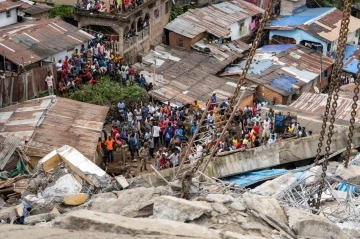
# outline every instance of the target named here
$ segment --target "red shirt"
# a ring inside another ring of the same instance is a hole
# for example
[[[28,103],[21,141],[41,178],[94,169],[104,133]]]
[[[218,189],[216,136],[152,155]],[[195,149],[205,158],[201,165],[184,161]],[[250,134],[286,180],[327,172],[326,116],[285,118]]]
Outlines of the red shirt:
[[[118,132],[118,130],[117,129],[113,129],[112,131],[112,135],[114,139],[115,137]]]
[[[166,127],[164,122],[162,121],[161,120],[158,124],[158,125],[160,128],[160,132],[163,133],[165,129],[165,127]]]
[[[63,66],[66,71],[68,71],[69,67],[68,62],[69,61],[65,59],[63,63]]]
[[[259,135],[259,126],[258,125],[254,125],[252,129],[255,131],[256,135]]]
[[[236,144],[236,149],[242,148],[243,144],[242,145],[242,141],[239,141],[237,145]]]

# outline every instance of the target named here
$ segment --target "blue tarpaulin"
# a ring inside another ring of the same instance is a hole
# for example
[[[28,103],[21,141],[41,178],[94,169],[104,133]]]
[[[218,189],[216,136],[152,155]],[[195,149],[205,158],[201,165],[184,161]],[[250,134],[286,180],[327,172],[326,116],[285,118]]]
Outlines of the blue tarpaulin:
[[[285,91],[287,92],[291,92],[293,91],[293,87],[292,85],[297,82],[297,80],[291,77],[287,76],[280,76],[280,77],[274,80],[270,83],[271,86]]]
[[[358,69],[357,64],[358,66],[358,60],[354,59],[352,60],[343,67],[342,70],[350,73],[355,74],[357,73]]]
[[[283,51],[285,51],[291,48],[292,47],[296,46],[296,44],[278,44],[276,45],[266,45],[258,49],[257,48],[257,52],[266,53],[270,52],[273,53],[279,53]]]
[[[253,172],[245,173],[241,175],[235,176],[230,177],[225,179],[225,181],[234,182],[235,182],[236,186],[243,187],[272,177],[279,176],[284,174],[289,171],[285,169],[272,169],[268,170],[264,170]]]

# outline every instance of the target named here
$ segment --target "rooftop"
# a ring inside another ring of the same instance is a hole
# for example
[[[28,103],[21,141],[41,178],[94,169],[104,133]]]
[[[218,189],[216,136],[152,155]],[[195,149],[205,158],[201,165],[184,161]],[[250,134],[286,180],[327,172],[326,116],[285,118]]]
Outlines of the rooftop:
[[[0,1],[0,12],[4,12],[10,10],[14,8],[18,8],[21,7],[22,3],[23,2],[15,2],[8,0],[4,0],[6,1]]]
[[[63,98],[55,98],[52,104],[50,96],[38,99],[30,100],[11,106],[0,108],[0,142],[2,142],[5,138],[15,136],[21,139],[28,156],[36,156],[43,157],[54,149],[66,144],[76,148],[91,160],[96,150],[96,144],[109,108],[107,107],[88,104]]]
[[[93,36],[59,19],[44,19],[40,20],[11,25],[6,27],[0,28],[0,55],[4,54],[9,60],[16,64],[24,64],[25,66],[44,59],[57,53],[73,48],[78,45],[94,38]]]
[[[300,29],[314,36],[327,42],[332,42],[338,39],[341,23],[343,12],[335,8],[309,8],[302,12],[295,14],[291,16],[285,16],[277,19],[271,22],[267,28],[267,29],[286,30]],[[351,16],[349,26],[349,32],[354,32],[360,28],[360,19]]]
[[[191,9],[187,12],[179,16],[171,22],[166,25],[166,29],[189,38],[193,38],[203,32],[207,32],[221,38],[227,37],[230,33],[229,25],[244,20],[250,17],[255,16],[264,12],[264,10],[248,2],[240,0],[229,1],[211,5],[203,8]]]
[[[38,4],[32,5],[26,4],[29,6],[24,7],[24,5],[22,5],[22,9],[21,11],[26,13],[30,15],[34,15],[50,11],[52,8],[53,7],[43,4]]]
[[[248,72],[247,79],[248,79],[258,84],[265,85],[269,88],[285,96],[292,94],[296,89],[308,83],[318,77],[320,73],[320,54],[311,49],[300,45],[286,44],[281,45],[268,45],[258,49],[257,50]],[[220,76],[236,75],[241,73],[246,62],[245,59],[238,64],[227,67],[224,72]],[[324,71],[333,64],[333,60],[329,57],[323,56],[322,58]]]
[[[231,96],[236,86],[233,81],[217,77],[216,74],[241,55],[235,54],[223,61],[220,61],[210,55],[197,52],[170,48],[166,46],[157,46],[153,51],[143,58],[143,69],[142,73],[148,82],[153,82],[155,90],[149,93],[156,98],[163,101],[169,101],[178,105],[183,103],[184,101],[191,102],[196,99],[203,105],[210,97],[213,92],[216,92],[219,99],[226,99]],[[244,93],[244,97],[254,92],[250,89]]]
[[[297,116],[297,120],[302,127],[306,127],[307,130],[311,130],[314,134],[316,133],[320,133],[323,120],[326,103],[328,94],[303,93],[300,97],[289,106],[285,105],[280,105],[270,106],[276,111],[280,111],[284,114],[289,112]],[[351,108],[353,100],[349,97],[340,95],[337,102],[338,103],[337,110],[335,117],[336,120],[334,125],[338,128],[343,127],[348,127],[351,115]],[[355,122],[358,123],[360,122],[360,116],[357,114]],[[358,106],[360,103],[358,100]],[[267,109],[270,107],[266,107]]]

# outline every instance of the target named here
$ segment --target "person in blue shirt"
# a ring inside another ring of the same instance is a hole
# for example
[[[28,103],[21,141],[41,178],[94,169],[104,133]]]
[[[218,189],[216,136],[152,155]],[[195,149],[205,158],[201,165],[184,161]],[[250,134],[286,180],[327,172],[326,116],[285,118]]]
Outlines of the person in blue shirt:
[[[191,135],[195,135],[194,134],[197,128],[196,123],[195,123],[191,126],[191,130],[190,128]]]
[[[178,126],[176,130],[175,129],[175,134],[178,140],[181,141],[182,139],[183,133],[183,129]]]
[[[118,104],[118,111],[119,113],[123,113],[125,108],[125,103],[121,100]]]
[[[225,101],[221,103],[220,106],[220,114],[223,115],[224,115],[225,111],[228,106],[226,102]]]
[[[143,74],[141,74],[141,76],[139,80],[139,83],[141,87],[144,87],[146,83],[146,80]]]
[[[279,114],[275,116],[275,121],[276,131],[282,131],[284,117],[280,111]]]
[[[170,126],[168,126],[165,130],[163,136],[164,134],[164,138],[165,146],[167,149],[169,146],[170,141],[173,136],[173,134],[172,130]]]

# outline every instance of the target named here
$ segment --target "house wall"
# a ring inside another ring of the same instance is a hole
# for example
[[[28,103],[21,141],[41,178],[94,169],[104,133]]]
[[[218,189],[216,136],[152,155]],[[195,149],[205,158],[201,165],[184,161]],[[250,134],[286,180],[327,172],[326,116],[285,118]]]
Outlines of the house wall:
[[[166,25],[169,21],[172,1],[170,0],[157,0],[155,6],[151,9],[150,10],[150,44],[153,45],[157,45],[161,43],[162,42],[163,34],[163,30]],[[159,17],[156,18],[156,11],[159,11]]]
[[[249,95],[243,98],[242,99],[240,103],[240,109],[244,109],[245,106],[250,106],[252,105],[255,98],[254,95],[256,94],[252,94],[250,95]]]
[[[182,48],[189,50],[191,50],[191,45],[195,44],[197,42],[205,37],[205,33],[202,33],[191,39],[181,35],[173,32],[169,32],[169,46],[174,47],[180,47],[178,44],[179,39],[183,40],[183,46]]]
[[[18,102],[31,99],[35,96],[42,92],[47,91],[47,85],[45,79],[49,71],[54,77],[55,84],[57,85],[57,77],[55,64],[51,64],[40,67],[34,68],[23,73],[19,75],[12,73],[6,73],[5,80],[0,80],[0,107],[4,107],[12,104]]]
[[[293,38],[294,40],[295,38],[296,44],[300,44],[300,42],[304,40],[308,41],[317,42],[323,45],[323,50],[324,48],[323,55],[326,55],[327,53],[327,43],[301,30],[297,29],[293,30],[271,30],[269,34],[269,36],[270,42],[276,34],[278,36]]]
[[[239,39],[242,37],[247,36],[250,32],[251,16],[243,21],[237,22],[232,24],[228,27],[231,31],[230,36],[232,41],[235,40]],[[240,27],[241,22],[242,24],[243,22],[244,26],[243,31]]]
[[[65,50],[56,54],[53,55],[43,60],[46,61],[57,63],[60,60],[64,60],[66,55],[67,56],[70,58],[75,50],[76,49],[78,49],[80,52],[81,46],[82,44],[84,44],[86,50],[89,42],[85,42],[81,44],[80,44],[71,49]]]
[[[17,23],[17,9],[15,8],[10,10],[10,17],[7,17],[6,11],[0,13],[0,27],[2,27]]]

